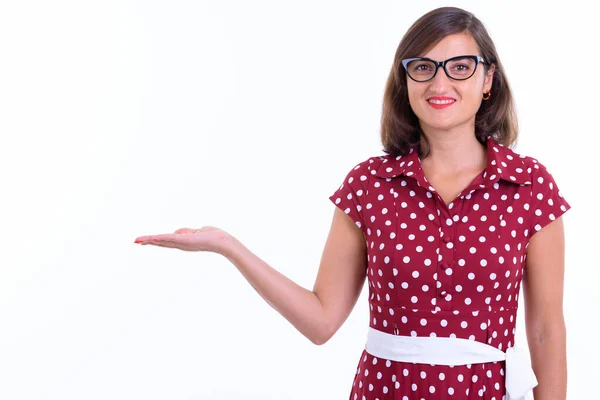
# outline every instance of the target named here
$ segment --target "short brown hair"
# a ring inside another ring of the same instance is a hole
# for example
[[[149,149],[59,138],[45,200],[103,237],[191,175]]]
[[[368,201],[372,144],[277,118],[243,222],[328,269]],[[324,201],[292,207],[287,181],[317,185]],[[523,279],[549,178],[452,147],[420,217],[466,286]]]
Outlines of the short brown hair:
[[[433,10],[420,17],[406,32],[396,51],[394,61],[385,88],[382,110],[381,125],[381,138],[384,152],[395,156],[407,154],[410,147],[420,143],[422,133],[417,116],[413,112],[408,102],[407,79],[401,60],[405,58],[418,57],[432,48],[449,34],[469,33],[478,45],[481,55],[486,60],[485,71],[488,72],[491,64],[495,65],[490,99],[482,103],[476,115],[475,126],[475,135],[482,144],[489,135],[505,146],[511,146],[516,142],[518,134],[518,123],[510,87],[493,42],[481,21],[468,11],[454,7],[442,7]],[[424,159],[429,153],[429,145],[421,155]]]

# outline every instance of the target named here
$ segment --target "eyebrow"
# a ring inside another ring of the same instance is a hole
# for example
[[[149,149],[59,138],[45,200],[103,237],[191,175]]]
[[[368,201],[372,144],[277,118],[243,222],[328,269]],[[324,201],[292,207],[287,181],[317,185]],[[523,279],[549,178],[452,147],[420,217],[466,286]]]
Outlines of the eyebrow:
[[[436,61],[441,61],[457,57],[464,56],[478,55],[479,52],[475,52],[471,53],[467,52],[467,53],[458,54],[447,58],[445,58],[442,60],[433,58],[429,56],[417,56],[413,58],[427,58]]]

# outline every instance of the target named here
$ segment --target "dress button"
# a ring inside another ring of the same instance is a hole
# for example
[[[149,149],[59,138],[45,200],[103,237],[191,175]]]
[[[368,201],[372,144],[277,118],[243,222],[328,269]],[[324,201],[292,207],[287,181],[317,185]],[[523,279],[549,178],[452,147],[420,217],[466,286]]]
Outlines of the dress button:
[[[440,293],[440,297],[445,297],[447,295],[447,291],[446,290],[442,290]]]
[[[451,240],[450,236],[447,236],[447,235],[443,237],[443,241],[446,243],[450,242]]]
[[[442,262],[441,267],[444,271],[445,270],[449,267],[448,266],[447,262]]]

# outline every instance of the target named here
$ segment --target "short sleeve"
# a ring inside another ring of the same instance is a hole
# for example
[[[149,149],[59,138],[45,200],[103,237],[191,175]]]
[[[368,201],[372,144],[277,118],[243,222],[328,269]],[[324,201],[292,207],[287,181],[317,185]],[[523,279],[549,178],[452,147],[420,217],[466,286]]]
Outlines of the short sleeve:
[[[329,198],[335,205],[351,218],[366,236],[366,231],[363,212],[366,202],[366,196],[370,174],[368,166],[368,162],[364,161],[355,166],[346,176],[343,182],[339,187]]]
[[[530,213],[529,238],[546,226],[561,216],[572,207],[563,197],[553,177],[548,171],[545,166],[538,162],[535,162],[532,167],[531,176],[532,174],[532,195],[530,207]]]

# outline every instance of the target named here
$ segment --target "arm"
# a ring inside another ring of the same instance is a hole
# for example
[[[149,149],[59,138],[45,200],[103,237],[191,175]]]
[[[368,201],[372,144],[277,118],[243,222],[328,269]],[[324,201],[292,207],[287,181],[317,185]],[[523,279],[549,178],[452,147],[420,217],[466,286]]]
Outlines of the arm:
[[[328,341],[348,317],[360,294],[366,277],[366,244],[362,232],[344,212],[336,208],[330,230],[321,259],[319,271],[312,291],[305,289],[275,270],[230,235],[226,240],[227,244],[221,253],[232,262],[263,299],[291,323],[294,327],[315,344],[320,345]]]
[[[566,400],[567,371],[566,358],[566,330],[563,312],[564,252],[564,228],[562,218],[558,218],[531,237],[527,252],[526,266],[523,281],[523,291],[525,310],[526,333],[531,356],[532,366],[538,380],[538,385],[534,390],[534,396],[536,400]]]

